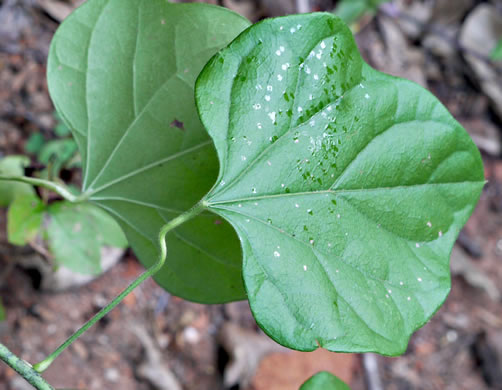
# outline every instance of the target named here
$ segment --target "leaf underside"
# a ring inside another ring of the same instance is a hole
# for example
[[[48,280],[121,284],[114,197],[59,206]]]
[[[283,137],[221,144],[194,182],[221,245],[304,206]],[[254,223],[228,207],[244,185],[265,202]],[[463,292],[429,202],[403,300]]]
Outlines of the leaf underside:
[[[163,0],[89,0],[66,20],[58,30],[51,45],[48,67],[49,90],[58,112],[74,135],[82,155],[84,171],[83,192],[89,195],[91,201],[109,212],[121,225],[132,247],[143,264],[149,267],[158,257],[158,233],[165,223],[191,207],[211,188],[217,176],[218,162],[212,142],[197,116],[193,94],[195,79],[208,59],[250,24],[247,20],[223,8],[199,4],[171,4]],[[158,283],[170,292],[190,300],[208,303],[245,299],[242,277],[241,253],[237,236],[229,224],[209,211],[167,235],[168,263],[155,277]]]
[[[427,321],[444,301],[450,289],[449,254],[459,231],[471,213],[484,183],[481,157],[465,131],[430,93],[413,83],[377,72],[362,61],[350,30],[332,14],[308,14],[266,20],[248,29],[210,61],[199,77],[196,87],[196,98],[201,119],[215,143],[220,163],[220,173],[217,183],[205,198],[210,209],[230,222],[240,236],[244,254],[243,275],[252,311],[261,328],[278,342],[290,348],[307,351],[322,347],[335,351],[357,352],[374,351],[388,355],[397,355],[405,351],[410,335]]]

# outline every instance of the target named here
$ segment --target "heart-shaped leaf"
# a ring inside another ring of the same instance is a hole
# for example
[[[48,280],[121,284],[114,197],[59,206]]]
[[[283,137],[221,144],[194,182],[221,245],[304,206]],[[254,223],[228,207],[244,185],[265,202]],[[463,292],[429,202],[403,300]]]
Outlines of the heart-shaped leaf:
[[[340,379],[328,372],[324,371],[316,374],[310,378],[301,386],[299,390],[350,390],[350,387]]]
[[[216,179],[218,163],[212,142],[198,119],[193,94],[195,79],[208,59],[249,25],[248,21],[227,9],[201,4],[171,4],[164,0],[89,0],[66,20],[56,33],[51,46],[48,65],[48,79],[51,96],[60,115],[73,133],[82,155],[84,171],[83,193],[93,202],[108,211],[119,221],[139,259],[148,267],[158,258],[158,232],[165,223],[191,207],[208,191]],[[206,212],[167,236],[168,257],[167,264],[154,278],[165,288],[175,294],[191,300],[203,302],[221,302],[245,298],[241,274],[241,257],[238,239],[231,227],[213,214]]]
[[[414,83],[375,72],[362,61],[350,31],[340,19],[330,14],[307,14],[263,21],[248,29],[209,62],[197,81],[196,95],[200,116],[215,143],[220,161],[220,174],[217,183],[205,198],[205,206],[229,220],[240,236],[244,253],[244,279],[253,314],[264,331],[281,344],[295,349],[309,351],[321,346],[330,350],[354,352],[374,351],[391,356],[402,353],[412,332],[425,323],[443,302],[450,289],[449,255],[458,232],[472,211],[484,183],[480,154],[465,131],[432,95]]]

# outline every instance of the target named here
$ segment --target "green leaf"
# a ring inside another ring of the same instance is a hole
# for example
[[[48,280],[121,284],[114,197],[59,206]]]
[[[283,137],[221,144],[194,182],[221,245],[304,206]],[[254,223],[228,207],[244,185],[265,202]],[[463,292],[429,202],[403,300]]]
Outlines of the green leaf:
[[[59,137],[65,137],[71,135],[71,131],[62,120],[61,118],[56,111],[55,113],[54,111],[54,118],[57,122],[57,124],[54,129],[54,133]]]
[[[370,9],[369,6],[368,0],[342,0],[338,2],[338,3],[336,8],[334,12],[338,16],[344,21],[349,24],[350,24],[356,21],[366,12]]]
[[[2,303],[2,299],[0,297],[0,322],[5,321],[6,319],[6,312],[4,307]]]
[[[48,65],[49,89],[57,110],[75,137],[83,160],[84,174],[83,192],[95,203],[105,209],[119,221],[131,245],[143,264],[148,266],[158,259],[158,233],[165,223],[193,206],[210,188],[217,177],[218,163],[212,142],[198,119],[193,94],[195,79],[209,58],[249,25],[248,21],[227,9],[203,4],[171,4],[163,0],[89,0],[69,17],[56,32],[51,46]],[[233,229],[219,217],[207,212],[173,232],[167,237],[168,257],[166,266],[155,276],[157,282],[172,293],[191,300],[209,303],[245,299],[239,242]]]
[[[338,2],[338,3],[334,13],[338,16],[345,22],[348,24],[352,24],[362,17],[365,13],[370,12],[375,12],[380,4],[390,1],[391,0],[342,0]]]
[[[350,390],[350,387],[340,379],[328,372],[324,371],[316,374],[310,378],[301,386],[299,390]]]
[[[0,207],[7,206],[13,201],[16,196],[21,195],[29,195],[34,194],[34,190],[32,186],[27,184],[9,181],[4,181],[0,180]],[[24,176],[24,167],[28,166],[30,162],[29,158],[24,156],[10,156],[0,159],[0,175],[13,176]]]
[[[63,265],[75,272],[86,274],[99,274],[101,270],[101,246],[106,245],[122,248],[127,246],[127,242],[117,223],[109,216],[92,204],[73,204],[65,201],[55,203],[49,206],[47,211],[49,216],[46,231],[49,248],[54,257],[57,264]]]
[[[493,50],[491,54],[491,58],[494,60],[501,60],[502,58],[502,37],[498,42],[496,46]]]
[[[243,273],[251,308],[258,323],[273,339],[290,348],[307,351],[322,347],[334,351],[358,352],[373,351],[389,355],[402,354],[412,332],[427,322],[445,299],[450,289],[449,255],[458,233],[474,208],[484,184],[482,163],[479,152],[465,131],[432,95],[414,83],[382,74],[364,64],[350,31],[340,19],[330,14],[317,13],[266,20],[255,25],[242,34],[208,63],[197,81],[196,96],[200,116],[215,143],[220,161],[220,174],[217,183],[205,198],[207,207],[228,220],[238,232],[244,250]]]
[[[48,142],[43,146],[38,155],[38,160],[43,164],[51,166],[52,176],[58,176],[61,169],[65,167],[68,162],[70,161],[77,151],[77,145],[73,139],[64,139],[60,140],[55,140]]]
[[[26,143],[24,149],[26,153],[37,154],[38,154],[43,147],[46,141],[45,138],[42,133],[36,132],[38,133],[32,133]]]
[[[7,217],[7,225],[8,241],[13,244],[18,245],[26,245],[36,237],[39,232],[43,217],[45,207],[42,201],[35,194],[31,194],[27,195],[21,195],[16,197],[9,207]]]

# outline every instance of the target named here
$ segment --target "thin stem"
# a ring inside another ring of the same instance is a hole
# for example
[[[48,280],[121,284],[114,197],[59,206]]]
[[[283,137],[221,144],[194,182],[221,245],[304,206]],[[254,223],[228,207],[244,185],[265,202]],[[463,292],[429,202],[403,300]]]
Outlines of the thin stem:
[[[161,269],[165,262],[167,255],[167,250],[165,240],[167,233],[187,221],[204,211],[207,207],[206,202],[200,202],[191,209],[175,218],[165,225],[164,225],[159,234],[160,255],[158,261],[148,269],[134,281],[120,294],[102,309],[44,360],[32,366],[38,372],[44,372],[60,354],[79,337],[114,308],[132,291],[145,280]]]
[[[3,361],[18,373],[29,383],[35,388],[39,390],[54,390],[54,388],[46,382],[36,370],[28,363],[15,355],[6,347],[2,344],[0,344],[0,359]]]
[[[79,196],[74,195],[64,186],[55,182],[30,177],[20,176],[0,175],[0,180],[21,182],[33,185],[42,187],[50,190],[58,194],[68,201],[74,203],[83,201],[87,199],[87,197],[85,193]]]

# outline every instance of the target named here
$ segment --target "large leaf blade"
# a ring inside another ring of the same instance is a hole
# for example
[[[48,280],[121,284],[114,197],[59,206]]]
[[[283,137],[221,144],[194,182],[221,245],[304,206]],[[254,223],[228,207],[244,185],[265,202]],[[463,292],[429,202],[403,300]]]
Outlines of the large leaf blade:
[[[94,202],[111,213],[122,226],[134,250],[146,266],[158,258],[158,232],[163,224],[193,206],[210,188],[216,177],[218,164],[213,145],[197,116],[193,95],[195,79],[205,63],[213,54],[249,25],[248,21],[226,9],[200,4],[171,4],[163,0],[90,0],[69,17],[58,30],[51,46],[48,69],[49,89],[58,111],[76,139],[83,158],[84,176],[83,192]],[[237,235],[225,224],[204,224],[208,218],[214,220],[216,216],[204,215],[197,218],[190,235],[207,234],[211,241],[223,243],[225,258],[212,246],[195,247],[179,237],[179,229],[171,234],[167,264],[156,276],[156,280],[170,292],[188,299],[203,302],[221,302],[245,298],[245,293],[242,285],[240,252],[229,249],[238,248]],[[198,272],[200,266],[206,273],[205,281],[201,282]],[[182,270],[176,265],[186,261],[187,266]],[[221,261],[214,268],[215,258]]]
[[[448,257],[458,232],[472,211],[484,183],[482,165],[479,153],[465,131],[433,96],[413,83],[381,74],[368,67],[361,59],[349,30],[334,15],[313,14],[268,20],[252,27],[210,61],[197,81],[196,97],[202,120],[215,142],[220,162],[220,175],[217,183],[206,197],[207,206],[231,222],[241,239],[244,253],[244,279],[252,310],[258,323],[276,341],[291,348],[309,351],[321,346],[330,350],[354,352],[374,351],[390,355],[402,353],[412,332],[424,324],[443,302],[450,288]]]

